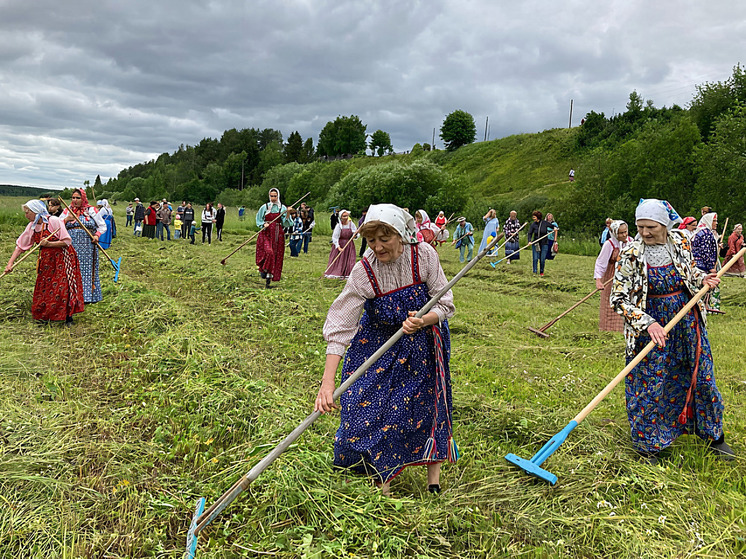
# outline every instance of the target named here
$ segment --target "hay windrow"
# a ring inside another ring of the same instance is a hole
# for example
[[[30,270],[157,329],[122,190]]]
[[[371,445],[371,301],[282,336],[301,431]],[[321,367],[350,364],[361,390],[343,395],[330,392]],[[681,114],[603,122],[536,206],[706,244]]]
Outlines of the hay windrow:
[[[214,500],[290,432],[311,410],[323,368],[325,346],[320,333],[328,307],[343,284],[320,278],[328,258],[328,237],[314,236],[310,254],[287,260],[279,288],[267,291],[255,271],[253,248],[246,247],[221,267],[220,260],[243,240],[233,233],[239,222],[227,221],[224,244],[205,245],[135,239],[124,227],[122,207],[116,209],[121,231],[109,253],[124,258],[119,283],[102,262],[103,301],[86,309],[71,329],[36,325],[29,316],[34,274],[32,258],[0,284],[0,557],[180,557],[196,497]],[[597,298],[553,326],[549,340],[539,340],[525,329],[544,324],[592,290],[593,259],[560,253],[540,281],[530,273],[530,261],[497,269],[479,268],[455,288],[457,315],[451,320],[455,434],[463,457],[455,466],[445,466],[440,497],[427,494],[423,468],[408,468],[393,484],[394,500],[381,497],[368,480],[331,467],[331,446],[339,416],[322,417],[200,537],[199,557],[525,557],[735,557],[746,553],[746,461],[725,464],[715,461],[696,440],[686,436],[669,450],[661,468],[640,465],[631,450],[622,388],[605,400],[545,465],[560,477],[556,488],[541,484],[509,466],[503,458],[510,451],[528,457],[561,428],[623,367],[622,339],[597,332]],[[743,456],[746,352],[740,327],[746,317],[746,282],[730,277],[723,284],[725,315],[708,319],[719,387],[726,403],[726,433],[735,450]],[[456,252],[444,246],[441,253],[447,277],[460,270]],[[19,228],[6,223],[0,229],[0,240],[8,255]]]

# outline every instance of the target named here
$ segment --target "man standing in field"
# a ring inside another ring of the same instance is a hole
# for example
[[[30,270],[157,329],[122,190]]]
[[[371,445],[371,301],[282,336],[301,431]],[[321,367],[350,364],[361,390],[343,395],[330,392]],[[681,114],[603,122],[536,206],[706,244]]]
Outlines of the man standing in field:
[[[145,208],[138,198],[134,199],[136,205],[134,213],[134,236],[141,236],[142,232],[142,226],[145,216]],[[140,234],[138,235],[138,225],[140,230]]]
[[[186,232],[190,232],[191,225],[194,220],[194,210],[191,203],[187,203],[183,213],[182,237],[186,239]]]

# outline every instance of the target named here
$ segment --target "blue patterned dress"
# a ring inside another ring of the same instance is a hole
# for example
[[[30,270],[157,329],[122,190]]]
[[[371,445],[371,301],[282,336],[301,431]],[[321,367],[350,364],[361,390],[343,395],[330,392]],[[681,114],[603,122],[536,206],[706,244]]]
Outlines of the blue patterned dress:
[[[723,433],[722,421],[724,405],[715,383],[712,355],[705,325],[696,306],[671,330],[665,348],[655,347],[626,378],[626,399],[633,443],[637,450],[645,452],[657,452],[666,448],[682,434],[693,433],[704,439],[718,440]],[[686,305],[690,298],[684,288],[683,280],[672,263],[661,267],[648,267],[648,292],[646,313],[664,326]],[[635,345],[635,354],[639,353],[651,339],[646,330],[638,338]]]
[[[454,463],[459,455],[451,434],[451,393],[449,368],[450,340],[448,325],[445,320],[441,326],[426,327],[412,335],[403,335],[392,348],[362,375],[340,398],[341,409],[340,426],[334,439],[334,465],[379,477],[382,482],[389,481],[398,475],[406,466],[441,462],[448,459]],[[366,258],[361,260],[375,293],[375,298],[366,300],[359,328],[347,351],[342,371],[342,383],[399,329],[410,311],[418,310],[429,301],[428,285],[420,279],[417,247],[412,244],[412,284],[386,293],[381,292],[375,275]]]
[[[99,268],[98,247],[92,243],[90,237],[80,226],[77,221],[66,222],[66,226],[72,240],[72,245],[76,252],[80,266],[82,280],[84,300],[86,304],[98,302],[102,300],[102,295],[99,274]],[[97,230],[97,226],[94,220],[85,215],[80,215],[79,218],[89,231],[94,235]]]

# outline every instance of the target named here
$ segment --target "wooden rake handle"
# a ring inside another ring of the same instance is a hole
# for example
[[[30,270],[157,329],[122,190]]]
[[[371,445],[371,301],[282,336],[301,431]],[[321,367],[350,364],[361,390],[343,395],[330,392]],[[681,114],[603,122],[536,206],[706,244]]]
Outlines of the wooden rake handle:
[[[63,199],[61,198],[62,197],[58,198],[68,211],[68,213],[74,217],[74,218],[81,227],[88,235],[101,252],[106,256],[116,271],[118,267],[115,260],[107,253],[105,249],[99,245],[98,240],[94,236],[83,224],[79,218],[75,214]]]
[[[353,242],[358,236],[357,231],[353,236],[345,245],[333,260],[327,267],[322,275],[322,277],[332,268],[335,263],[342,255]]]
[[[543,326],[539,330],[543,332],[545,331],[557,322],[576,308],[585,302],[613,281],[613,276],[604,283],[602,288],[597,288],[593,291],[574,304],[565,311]]]
[[[620,382],[642,361],[655,346],[656,344],[651,340],[625,368],[581,411],[575,416],[574,421],[579,425],[585,418],[616,386]],[[669,333],[676,325],[697,303],[711,288],[705,284],[680,311],[664,327],[665,332]],[[723,267],[717,274],[718,279],[730,268],[733,263],[746,253],[746,247],[744,247],[727,263]]]
[[[28,250],[25,254],[15,261],[10,271],[12,271],[24,260],[39,248],[41,247],[41,243],[38,243]],[[49,235],[42,240],[49,240],[53,236],[58,233],[59,229],[57,229]],[[9,273],[4,271],[0,275],[0,279]]]

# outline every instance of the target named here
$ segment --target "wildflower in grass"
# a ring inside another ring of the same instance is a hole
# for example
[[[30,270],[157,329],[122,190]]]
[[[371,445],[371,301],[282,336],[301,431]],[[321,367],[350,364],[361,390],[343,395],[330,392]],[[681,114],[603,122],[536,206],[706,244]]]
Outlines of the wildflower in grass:
[[[665,525],[666,518],[668,518],[664,515],[660,515],[658,519],[658,523],[662,525]]]

